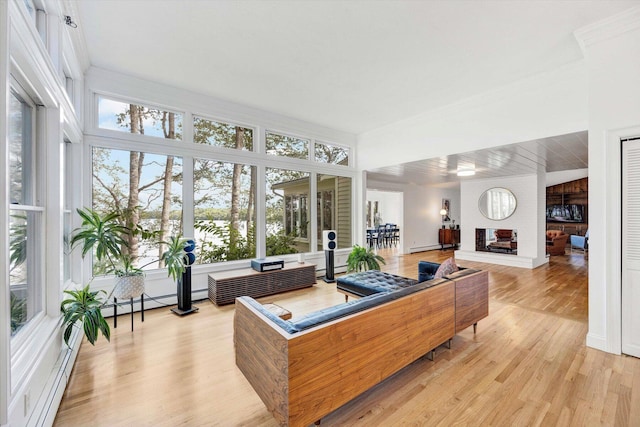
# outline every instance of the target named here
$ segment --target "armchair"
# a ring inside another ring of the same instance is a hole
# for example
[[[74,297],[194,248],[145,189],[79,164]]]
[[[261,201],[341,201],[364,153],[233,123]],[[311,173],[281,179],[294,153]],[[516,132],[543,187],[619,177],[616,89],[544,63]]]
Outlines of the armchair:
[[[563,231],[559,230],[547,230],[546,235],[547,242],[546,243],[546,252],[550,255],[564,255],[567,242],[570,236]]]
[[[513,231],[510,229],[496,229],[494,232],[495,237],[497,242],[511,242],[513,239]]]
[[[587,231],[584,236],[575,235],[571,235],[570,238],[570,242],[571,252],[573,253],[574,248],[575,249],[581,249],[585,255],[588,248],[589,231],[587,229]]]

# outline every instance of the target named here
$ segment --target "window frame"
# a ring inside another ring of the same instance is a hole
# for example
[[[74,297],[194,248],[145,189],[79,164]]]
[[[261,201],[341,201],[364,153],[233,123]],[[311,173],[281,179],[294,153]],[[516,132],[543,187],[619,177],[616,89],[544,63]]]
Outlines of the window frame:
[[[88,119],[85,140],[89,150],[95,147],[135,150],[165,154],[173,153],[183,158],[183,222],[185,235],[190,236],[193,232],[193,195],[186,191],[193,186],[193,172],[191,162],[196,158],[255,166],[257,171],[256,194],[256,257],[266,257],[265,192],[265,169],[270,168],[296,170],[308,174],[309,180],[307,219],[308,223],[307,240],[309,250],[314,253],[318,239],[313,231],[317,226],[315,199],[316,174],[327,174],[349,178],[352,185],[351,222],[356,223],[355,197],[358,174],[353,166],[319,163],[312,159],[315,142],[348,148],[351,157],[355,148],[343,142],[329,142],[335,137],[339,140],[345,136],[338,134],[329,136],[315,130],[301,131],[299,127],[292,131],[291,122],[275,120],[251,109],[239,108],[220,101],[195,98],[187,94],[166,93],[153,82],[139,82],[135,79],[102,71],[88,77],[88,99],[92,99],[91,107],[85,111]],[[153,137],[98,128],[98,96],[126,103],[132,103],[166,110],[183,112],[183,139],[175,142]],[[193,143],[193,117],[252,129],[254,152]],[[266,154],[266,132],[307,141],[308,156],[303,159]],[[221,271],[246,265],[246,261],[228,261],[214,264],[201,264],[193,267],[194,274],[206,266]],[[84,194],[84,200],[88,200],[91,192],[88,188]],[[350,240],[355,240],[357,233],[352,230]]]
[[[93,99],[93,106],[92,110],[94,119],[92,125],[96,132],[108,136],[117,137],[114,135],[127,135],[127,138],[134,138],[143,141],[149,141],[162,142],[172,144],[184,144],[185,140],[185,128],[187,120],[191,120],[191,116],[182,111],[154,103],[143,101],[133,98],[125,98],[107,93],[95,92]],[[169,113],[180,114],[182,117],[182,135],[180,139],[171,139],[147,134],[135,133],[100,127],[100,97],[107,100],[127,104],[132,104]],[[188,127],[192,128],[191,123]]]
[[[27,205],[23,200],[19,203],[9,203],[9,215],[16,211],[34,212],[40,217],[34,226],[37,234],[44,235],[45,209],[42,192],[44,178],[41,167],[42,161],[39,148],[42,144],[42,136],[40,130],[42,126],[42,118],[38,111],[37,104],[19,82],[12,76],[10,86],[10,96],[16,96],[23,106],[27,106],[30,111],[30,119],[29,150],[31,155],[29,159],[30,179],[28,183],[32,199]],[[31,259],[27,266],[27,277],[40,289],[37,293],[38,299],[38,311],[14,335],[10,335],[11,339],[11,351],[12,357],[19,352],[34,330],[46,314],[46,289],[44,277],[44,248],[47,244],[45,235],[45,244],[38,247],[30,244],[27,248],[27,260]]]

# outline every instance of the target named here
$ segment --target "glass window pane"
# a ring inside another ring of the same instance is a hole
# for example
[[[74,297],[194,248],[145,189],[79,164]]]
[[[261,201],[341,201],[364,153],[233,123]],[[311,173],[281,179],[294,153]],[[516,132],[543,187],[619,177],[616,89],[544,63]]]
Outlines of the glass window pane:
[[[34,201],[31,174],[33,173],[32,122],[33,109],[16,94],[11,92],[10,99],[8,123],[9,137],[9,170],[10,204],[16,204],[31,205]]]
[[[346,148],[327,144],[319,143],[315,143],[315,161],[322,163],[345,165],[346,166],[348,165],[349,155],[349,150]]]
[[[98,104],[98,124],[99,128],[137,134],[142,134],[162,138],[180,140],[182,139],[182,128],[183,118],[182,114],[160,110],[160,109],[117,101],[102,97],[99,97]]]
[[[351,178],[331,175],[327,175],[317,174],[317,220],[318,228],[317,232],[318,240],[318,250],[322,250],[322,230],[336,230],[337,238],[337,249],[352,247],[351,201],[352,197]]]
[[[256,253],[255,228],[255,196],[256,170],[255,166],[227,163],[204,159],[194,159],[194,209],[195,237],[197,246],[196,263],[211,263],[254,258]]]
[[[167,241],[171,235],[182,234],[182,158],[173,156],[102,148],[93,148],[93,209],[101,213],[114,212],[120,213],[126,218],[130,226],[142,228],[159,234],[152,241]],[[128,241],[129,249],[125,248],[135,260],[135,265],[149,269],[162,267],[157,261],[165,250],[164,245],[157,245],[144,240],[139,236],[132,236]],[[108,273],[111,266],[107,263],[100,265],[94,262],[94,275]]]
[[[72,144],[65,138],[63,145],[63,156],[64,160],[63,167],[64,184],[63,191],[63,198],[64,202],[63,213],[63,280],[66,282],[71,280],[71,250],[70,241],[72,229],[72,196],[75,183],[73,179],[74,175],[71,173],[72,169]]]
[[[309,251],[309,222],[308,218],[309,206],[309,173],[282,169],[266,168],[266,175],[267,188],[266,195],[266,252],[267,256],[288,254]]]
[[[196,143],[222,147],[249,151],[253,151],[253,130],[251,129],[220,122],[213,121],[196,117],[194,120],[194,142]]]
[[[267,154],[271,155],[296,158],[301,159],[309,159],[309,140],[276,134],[277,133],[266,132],[266,150]]]
[[[10,268],[9,275],[10,297],[11,333],[12,337],[29,321],[37,314],[42,311],[42,279],[40,275],[39,263],[41,259],[40,252],[42,245],[42,217],[41,212],[18,210],[11,210],[9,228],[10,250]]]

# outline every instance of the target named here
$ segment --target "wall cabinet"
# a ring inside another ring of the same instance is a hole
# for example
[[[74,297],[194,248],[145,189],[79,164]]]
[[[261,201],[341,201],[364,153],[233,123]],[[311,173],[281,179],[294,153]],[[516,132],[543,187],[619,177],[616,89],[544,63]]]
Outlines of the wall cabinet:
[[[568,234],[584,235],[588,228],[588,214],[589,210],[588,191],[588,177],[552,186],[546,187],[547,229],[551,230],[556,229],[565,231]],[[575,204],[577,209],[583,209],[582,221],[568,221],[556,220],[549,211],[554,207],[563,206],[570,208]]]
[[[438,241],[441,246],[441,249],[444,249],[444,245],[450,245],[456,249],[460,241],[460,229],[452,229],[446,228],[444,229],[439,229]]]

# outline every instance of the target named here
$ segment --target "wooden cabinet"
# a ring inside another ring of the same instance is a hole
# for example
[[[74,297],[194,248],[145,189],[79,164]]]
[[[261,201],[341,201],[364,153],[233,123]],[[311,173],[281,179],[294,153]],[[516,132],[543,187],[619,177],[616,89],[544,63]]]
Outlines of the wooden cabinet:
[[[444,229],[439,229],[438,241],[441,246],[441,249],[444,249],[444,245],[450,245],[456,249],[460,241],[460,229],[454,229],[446,228]]]
[[[299,264],[289,263],[279,270],[273,270],[262,272],[258,272],[252,269],[244,269],[213,273],[209,274],[208,281],[209,298],[216,306],[234,303],[237,296],[250,296],[255,298],[312,286],[316,283],[315,264]]]
[[[556,229],[565,231],[568,234],[584,235],[588,227],[588,213],[589,209],[588,192],[588,177],[551,186],[546,188],[547,225],[547,229],[553,230]],[[568,222],[554,219],[549,213],[550,208],[561,205],[567,206],[578,205],[583,209],[582,217],[582,221],[576,222],[572,221]]]

